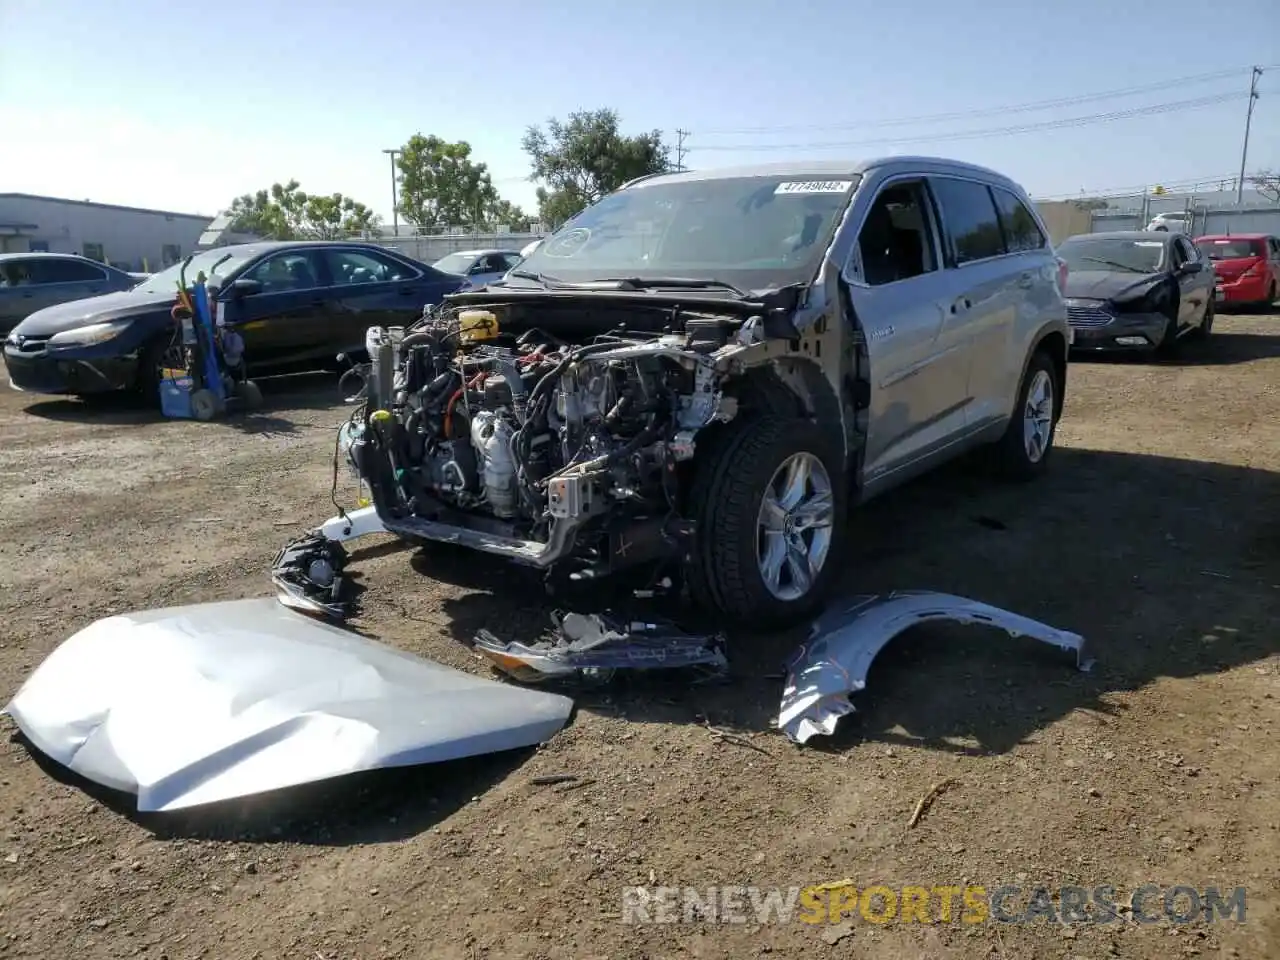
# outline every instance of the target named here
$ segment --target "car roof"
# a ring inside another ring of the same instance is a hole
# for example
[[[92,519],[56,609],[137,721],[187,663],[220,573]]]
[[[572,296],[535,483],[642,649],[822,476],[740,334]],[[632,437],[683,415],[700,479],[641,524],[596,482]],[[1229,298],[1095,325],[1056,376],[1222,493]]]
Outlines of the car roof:
[[[1131,231],[1108,231],[1080,234],[1069,237],[1064,243],[1072,240],[1089,239],[1123,239],[1170,243],[1174,237],[1183,235],[1157,231],[1147,231],[1133,230]]]
[[[1263,240],[1271,238],[1274,235],[1263,233],[1236,233],[1234,234],[1206,234],[1196,238],[1196,242],[1203,240]]]
[[[454,251],[444,256],[459,255],[477,257],[484,255],[496,254],[512,254],[519,255],[519,251],[503,248],[483,248],[485,249],[463,250]]]
[[[253,256],[258,254],[276,250],[317,246],[333,248],[350,247],[383,251],[398,254],[394,249],[375,243],[359,240],[263,240],[244,243],[211,247],[195,252],[198,254],[216,252],[229,253],[243,253]]]
[[[89,262],[102,267],[110,267],[110,265],[76,254],[36,251],[0,253],[0,262],[11,261],[36,257],[44,258],[69,260],[81,262]]]
[[[1005,183],[1012,183],[1009,177],[990,168],[942,157],[907,155],[858,160],[795,160],[700,170],[677,171],[645,177],[630,182],[637,187],[655,184],[752,177],[842,177],[851,178],[863,175],[879,167],[894,166],[919,168],[922,172],[948,172],[975,175]]]

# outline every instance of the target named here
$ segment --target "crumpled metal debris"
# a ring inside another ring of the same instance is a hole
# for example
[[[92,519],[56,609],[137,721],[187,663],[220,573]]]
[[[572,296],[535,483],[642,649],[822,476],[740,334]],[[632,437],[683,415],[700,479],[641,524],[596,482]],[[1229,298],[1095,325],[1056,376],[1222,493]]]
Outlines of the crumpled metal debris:
[[[349,557],[342,544],[365,536],[387,532],[374,507],[368,506],[354,510],[341,512],[306,534],[288,543],[277,555],[272,567],[271,578],[278,591],[277,598],[283,605],[305,612],[342,620],[351,615],[353,602],[349,589],[351,580],[343,575]]]
[[[347,594],[347,580],[343,574],[348,557],[341,543],[327,539],[315,532],[290,542],[278,553],[272,567],[271,578],[278,591],[278,599],[284,605],[304,612],[324,615],[340,621],[350,614],[351,599]]]
[[[486,628],[478,631],[470,647],[514,679],[528,683],[581,678],[604,680],[620,669],[647,669],[700,668],[712,676],[722,675],[728,668],[723,634],[690,634],[667,620],[630,621],[610,614],[585,614],[555,611],[551,615],[554,635],[552,639],[531,644],[502,641]]]
[[[136,794],[139,811],[175,810],[374,769],[432,763],[532,746],[550,739],[569,719],[574,701],[551,692],[520,689],[434,663],[284,608],[270,597],[138,612],[100,619],[67,639],[34,671],[4,710],[33,744],[58,763],[98,784]]]
[[[832,735],[838,720],[855,709],[848,696],[865,688],[868,670],[876,655],[894,638],[917,624],[939,620],[996,627],[1013,636],[1027,636],[1075,653],[1078,670],[1087,671],[1094,665],[1082,636],[975,600],[931,591],[897,591],[882,595],[866,596],[826,611],[814,622],[808,639],[791,657],[777,726],[794,742],[803,743],[816,734]]]

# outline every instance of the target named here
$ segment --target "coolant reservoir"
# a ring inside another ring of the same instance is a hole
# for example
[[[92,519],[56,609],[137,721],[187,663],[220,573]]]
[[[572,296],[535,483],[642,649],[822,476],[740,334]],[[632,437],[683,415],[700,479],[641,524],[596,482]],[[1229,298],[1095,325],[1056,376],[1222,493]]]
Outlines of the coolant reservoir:
[[[480,309],[461,310],[458,315],[459,329],[459,339],[464,342],[474,342],[492,339],[497,336],[499,329],[497,317],[492,311]]]

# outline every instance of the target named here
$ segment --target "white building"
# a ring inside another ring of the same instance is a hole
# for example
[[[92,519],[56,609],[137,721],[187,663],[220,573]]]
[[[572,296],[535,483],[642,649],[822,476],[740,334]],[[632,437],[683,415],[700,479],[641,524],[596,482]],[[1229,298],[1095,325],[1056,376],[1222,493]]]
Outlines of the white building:
[[[211,218],[207,216],[146,209],[17,193],[0,193],[0,252],[44,251],[79,254],[132,271],[158,271],[192,253]]]

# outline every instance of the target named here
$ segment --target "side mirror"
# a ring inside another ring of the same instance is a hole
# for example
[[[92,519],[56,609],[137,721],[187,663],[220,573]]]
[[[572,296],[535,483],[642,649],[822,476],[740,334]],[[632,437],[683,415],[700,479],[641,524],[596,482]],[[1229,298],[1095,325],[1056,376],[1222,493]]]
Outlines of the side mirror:
[[[253,295],[261,292],[263,288],[261,282],[251,279],[243,278],[237,280],[231,285],[232,296],[238,299],[247,296]]]
[[[1204,267],[1203,263],[1196,261],[1191,261],[1183,263],[1178,271],[1180,275],[1193,275],[1201,272]]]

